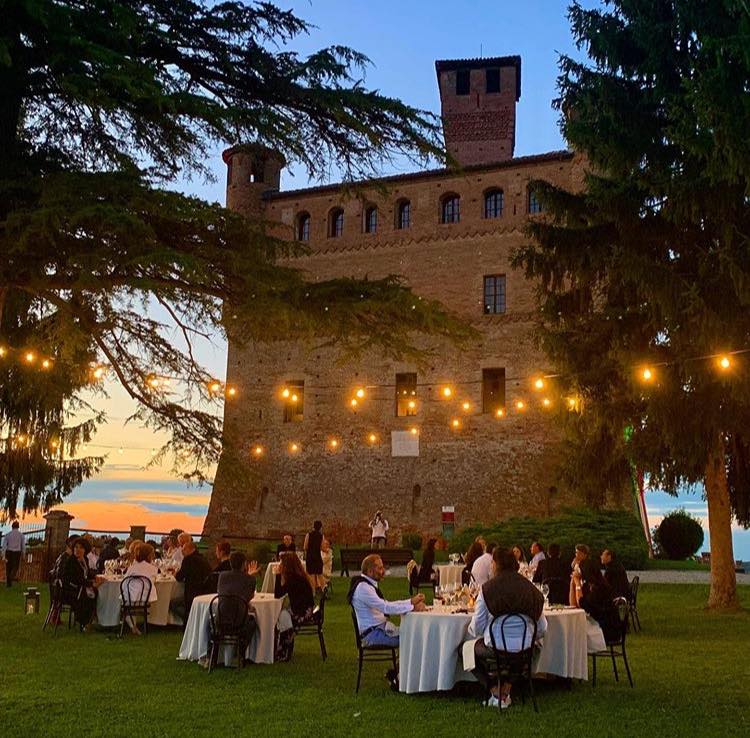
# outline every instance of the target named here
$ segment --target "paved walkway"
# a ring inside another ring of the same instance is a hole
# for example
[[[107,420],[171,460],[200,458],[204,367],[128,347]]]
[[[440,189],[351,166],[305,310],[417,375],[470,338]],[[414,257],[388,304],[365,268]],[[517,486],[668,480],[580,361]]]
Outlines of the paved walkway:
[[[710,572],[706,571],[655,570],[647,570],[645,571],[629,571],[628,575],[631,580],[634,575],[639,575],[641,583],[691,584],[695,583],[702,584],[710,584]],[[737,584],[750,585],[750,574],[737,574]]]

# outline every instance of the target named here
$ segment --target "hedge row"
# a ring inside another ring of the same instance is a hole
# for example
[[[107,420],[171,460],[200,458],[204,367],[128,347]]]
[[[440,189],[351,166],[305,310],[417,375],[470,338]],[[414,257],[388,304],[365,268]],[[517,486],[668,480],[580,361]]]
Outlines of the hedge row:
[[[464,553],[476,536],[481,535],[488,541],[493,541],[504,547],[521,546],[529,557],[529,547],[533,541],[539,541],[546,547],[551,543],[560,544],[564,561],[573,558],[575,544],[584,543],[590,547],[592,556],[598,556],[605,547],[612,550],[627,569],[642,569],[648,558],[648,548],[640,521],[633,513],[622,511],[595,511],[584,509],[566,510],[562,515],[546,518],[513,518],[488,526],[475,526],[461,530],[450,542],[449,551]]]

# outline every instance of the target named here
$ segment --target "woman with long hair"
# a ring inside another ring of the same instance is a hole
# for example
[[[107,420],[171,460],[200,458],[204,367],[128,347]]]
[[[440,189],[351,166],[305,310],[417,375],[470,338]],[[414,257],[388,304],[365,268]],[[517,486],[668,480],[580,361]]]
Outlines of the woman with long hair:
[[[436,581],[437,575],[433,567],[435,559],[435,546],[438,539],[430,538],[422,555],[422,562],[420,566],[415,566],[411,569],[410,578],[410,583],[412,587],[416,587],[422,583],[430,583]]]
[[[470,547],[465,557],[465,566],[462,572],[462,583],[467,585],[471,583],[471,572],[475,561],[484,554],[484,546],[479,542],[475,540]]]
[[[72,555],[65,560],[62,582],[65,600],[70,604],[75,615],[75,619],[81,631],[87,628],[90,624],[96,608],[96,590],[94,584],[95,573],[89,567],[87,556],[91,549],[91,544],[84,537],[78,537],[72,545]]]
[[[298,556],[292,552],[281,557],[274,593],[276,598],[287,596],[289,600],[289,609],[288,613],[291,618],[292,627],[279,632],[277,641],[275,661],[289,661],[293,653],[295,630],[298,626],[312,619],[315,605],[313,591],[309,578]]]

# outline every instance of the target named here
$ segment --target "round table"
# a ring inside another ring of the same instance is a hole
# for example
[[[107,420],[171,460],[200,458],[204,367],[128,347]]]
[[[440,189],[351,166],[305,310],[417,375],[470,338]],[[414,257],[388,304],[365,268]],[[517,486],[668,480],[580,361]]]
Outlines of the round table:
[[[278,574],[280,564],[277,562],[272,562],[267,565],[264,576],[263,582],[260,591],[264,593],[269,593],[273,594],[275,591],[275,581]]]
[[[472,614],[451,612],[451,608],[438,608],[423,612],[411,612],[402,616],[400,630],[400,656],[399,677],[400,691],[410,693],[449,690],[459,681],[476,681],[471,671],[473,662],[465,663],[461,657],[461,646],[467,639]],[[587,638],[587,620],[583,609],[545,609],[547,630],[542,642],[542,646],[533,663],[534,673],[547,673],[569,678],[588,679]]]
[[[149,625],[182,625],[182,619],[170,612],[170,601],[182,601],[184,597],[184,584],[177,582],[173,576],[158,576],[155,582],[157,599],[150,603],[148,618]],[[97,579],[101,582],[97,591],[97,622],[104,627],[114,627],[120,625],[121,604],[120,585],[124,577],[120,576],[106,575]]]
[[[256,615],[257,627],[246,653],[246,658],[256,663],[274,663],[275,627],[282,609],[283,598],[277,599],[271,594],[256,592],[250,603]],[[210,603],[216,595],[210,594],[196,597],[193,601],[177,659],[195,661],[207,657],[210,635],[210,624],[209,609]],[[222,659],[225,665],[231,664],[234,656],[233,647],[227,646],[222,649]]]
[[[464,565],[458,564],[439,564],[434,567],[438,573],[438,583],[442,586],[454,584],[461,585],[462,583],[462,573],[464,569]]]

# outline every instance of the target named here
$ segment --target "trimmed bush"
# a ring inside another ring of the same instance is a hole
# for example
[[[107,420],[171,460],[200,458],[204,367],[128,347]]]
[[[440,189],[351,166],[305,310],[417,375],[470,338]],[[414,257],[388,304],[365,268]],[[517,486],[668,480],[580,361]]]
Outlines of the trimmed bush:
[[[592,557],[598,557],[603,549],[608,548],[614,551],[617,557],[627,569],[642,569],[648,557],[648,548],[640,521],[633,513],[625,511],[595,511],[586,509],[566,510],[562,515],[546,518],[513,518],[488,526],[474,526],[460,531],[450,543],[450,551],[465,553],[476,536],[481,535],[488,541],[493,541],[504,547],[521,546],[528,556],[531,543],[536,540],[546,547],[551,543],[558,543],[561,547],[561,557],[565,560],[572,560],[576,543],[584,543],[590,547]]]
[[[663,557],[674,560],[684,560],[694,555],[702,545],[704,540],[704,531],[699,521],[683,509],[677,509],[666,515],[654,532],[654,540]]]
[[[421,549],[423,540],[421,533],[410,531],[403,531],[401,538],[401,546],[404,548],[409,548],[413,551],[417,551]]]

